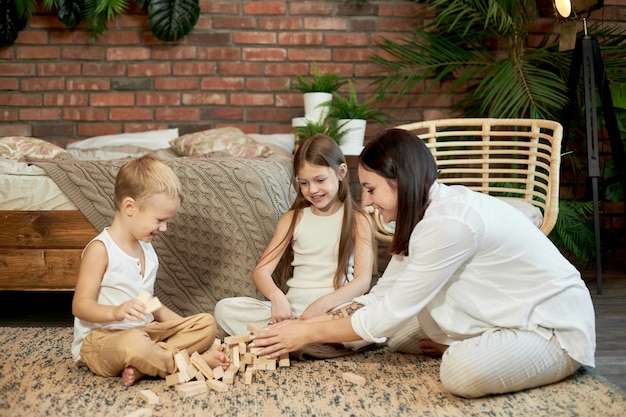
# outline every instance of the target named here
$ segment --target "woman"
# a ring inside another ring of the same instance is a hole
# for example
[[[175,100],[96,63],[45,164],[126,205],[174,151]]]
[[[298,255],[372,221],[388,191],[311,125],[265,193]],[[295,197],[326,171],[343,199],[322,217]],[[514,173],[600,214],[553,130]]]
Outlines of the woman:
[[[344,309],[334,321],[318,319],[280,323],[256,333],[255,345],[266,347],[260,353],[274,356],[297,350],[310,343],[326,343],[360,340],[382,342],[388,339],[390,344],[415,353],[442,354],[440,377],[445,388],[457,396],[474,397],[516,391],[556,382],[574,373],[581,365],[594,366],[595,336],[594,312],[590,294],[576,269],[562,256],[558,250],[521,212],[495,198],[458,186],[447,186],[436,182],[437,168],[430,151],[412,132],[389,128],[366,146],[360,157],[358,172],[360,181],[366,192],[365,203],[378,209],[386,222],[396,221],[395,235],[390,248],[393,256],[383,276],[369,294],[355,299],[351,312]]]

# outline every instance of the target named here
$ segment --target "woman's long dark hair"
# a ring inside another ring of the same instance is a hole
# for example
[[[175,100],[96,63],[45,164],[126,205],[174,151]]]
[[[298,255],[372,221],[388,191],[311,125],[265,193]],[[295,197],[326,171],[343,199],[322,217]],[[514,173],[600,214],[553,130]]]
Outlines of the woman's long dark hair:
[[[408,255],[409,239],[416,225],[423,217],[429,202],[429,191],[432,185],[436,180],[438,172],[435,160],[432,154],[423,142],[412,132],[401,129],[387,129],[382,131],[366,145],[359,158],[359,164],[365,169],[381,176],[389,181],[391,185],[397,189],[397,209],[395,233],[390,246],[390,253]]]

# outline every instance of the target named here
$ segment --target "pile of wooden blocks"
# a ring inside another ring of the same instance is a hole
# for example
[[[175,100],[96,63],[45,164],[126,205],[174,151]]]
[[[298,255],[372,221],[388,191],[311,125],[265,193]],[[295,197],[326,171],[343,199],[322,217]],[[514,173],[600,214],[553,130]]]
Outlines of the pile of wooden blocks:
[[[221,350],[230,359],[230,366],[225,370],[220,366],[211,368],[197,351],[190,356],[184,350],[179,352],[174,356],[177,367],[177,372],[166,377],[166,386],[174,386],[182,398],[207,392],[209,388],[219,392],[228,391],[228,385],[232,385],[238,372],[244,374],[244,384],[252,384],[255,370],[274,370],[278,367],[286,367],[290,365],[288,353],[278,359],[257,356],[261,348],[248,346],[253,339],[252,333],[225,337],[223,342],[216,338],[211,349]]]

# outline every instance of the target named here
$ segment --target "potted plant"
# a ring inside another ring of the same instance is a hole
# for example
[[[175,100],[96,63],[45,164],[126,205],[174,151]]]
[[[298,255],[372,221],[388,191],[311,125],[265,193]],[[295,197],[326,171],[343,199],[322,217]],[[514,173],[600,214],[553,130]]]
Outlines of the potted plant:
[[[297,76],[295,80],[290,86],[291,89],[303,93],[304,97],[305,118],[317,122],[323,122],[328,112],[328,107],[324,104],[332,101],[333,95],[340,87],[347,83],[347,80],[342,80],[340,74],[336,73],[323,73],[317,65],[313,62],[310,77],[301,76]]]
[[[340,144],[345,153],[350,154],[358,154],[363,146],[367,123],[368,120],[373,120],[378,122],[383,125],[387,124],[384,118],[388,116],[379,110],[372,107],[375,97],[373,97],[365,101],[359,102],[353,82],[349,81],[349,93],[347,97],[342,96],[338,92],[333,93],[333,99],[328,105],[329,108],[328,117],[337,119],[340,134],[342,134]]]
[[[295,150],[297,150],[298,146],[306,139],[319,133],[325,134],[329,136],[339,143],[345,133],[341,131],[341,127],[336,118],[327,118],[323,120],[317,120],[317,121],[306,118],[297,118],[292,121],[292,130],[295,135]]]

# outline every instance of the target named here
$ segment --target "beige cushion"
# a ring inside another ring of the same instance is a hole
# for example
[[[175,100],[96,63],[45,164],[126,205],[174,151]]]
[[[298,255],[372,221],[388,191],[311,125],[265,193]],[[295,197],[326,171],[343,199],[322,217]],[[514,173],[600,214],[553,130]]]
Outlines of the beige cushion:
[[[181,136],[169,142],[171,146],[178,155],[183,156],[207,156],[214,152],[221,152],[229,154],[235,157],[252,158],[270,156],[273,152],[269,147],[258,142],[248,136],[238,128],[232,127],[223,127],[225,128],[210,129]]]
[[[11,137],[4,137],[0,138],[0,158],[12,160],[20,160],[26,157],[29,157],[45,159],[51,159],[65,153],[64,149],[51,143],[37,138],[17,136],[13,136]]]

